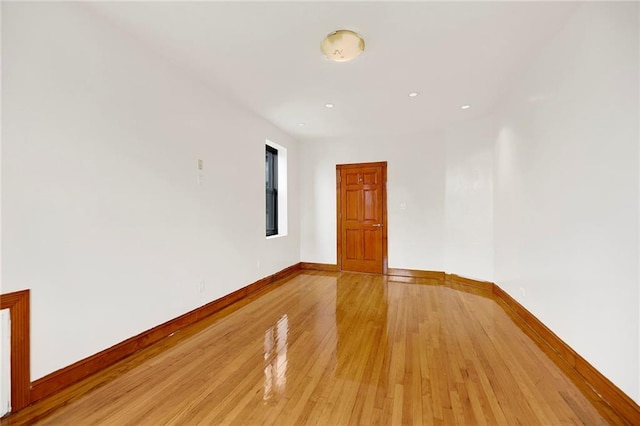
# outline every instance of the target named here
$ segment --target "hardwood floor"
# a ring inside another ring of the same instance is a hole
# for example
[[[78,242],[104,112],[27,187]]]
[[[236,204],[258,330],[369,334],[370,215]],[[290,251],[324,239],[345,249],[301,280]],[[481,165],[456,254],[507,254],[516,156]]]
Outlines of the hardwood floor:
[[[623,424],[614,413],[598,409],[492,299],[442,286],[403,283],[381,275],[304,271],[169,338],[64,391],[9,418],[3,424],[85,425],[94,424],[124,425],[197,424],[318,424],[323,425],[368,424],[508,425],[525,424],[555,425],[564,424]]]

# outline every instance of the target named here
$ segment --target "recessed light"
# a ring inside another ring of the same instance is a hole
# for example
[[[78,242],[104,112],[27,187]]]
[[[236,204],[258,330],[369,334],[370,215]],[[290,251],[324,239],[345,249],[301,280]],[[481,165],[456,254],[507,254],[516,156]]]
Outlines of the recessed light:
[[[417,92],[412,92],[407,95],[410,97],[416,97],[420,94]]]
[[[335,107],[333,106],[335,105],[331,103],[327,103],[326,105],[325,103],[325,107],[330,109],[331,108]]]
[[[465,110],[470,108],[470,105],[465,105],[461,106],[461,109]]]
[[[299,123],[297,124],[300,128],[301,127],[305,126],[305,123]]]

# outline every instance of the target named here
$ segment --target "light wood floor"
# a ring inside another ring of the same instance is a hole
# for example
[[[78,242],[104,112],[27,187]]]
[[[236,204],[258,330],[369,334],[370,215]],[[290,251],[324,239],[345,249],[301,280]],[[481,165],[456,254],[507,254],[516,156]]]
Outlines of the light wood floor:
[[[488,298],[440,286],[400,283],[383,276],[346,273],[303,272],[242,304],[215,316],[173,343],[146,350],[105,373],[100,386],[86,394],[93,385],[77,388],[71,402],[39,419],[39,424],[52,425],[271,424],[284,425],[295,424],[332,425],[363,424],[514,425],[609,424],[552,361],[518,328],[500,306]],[[38,417],[37,406],[11,423],[29,422]]]

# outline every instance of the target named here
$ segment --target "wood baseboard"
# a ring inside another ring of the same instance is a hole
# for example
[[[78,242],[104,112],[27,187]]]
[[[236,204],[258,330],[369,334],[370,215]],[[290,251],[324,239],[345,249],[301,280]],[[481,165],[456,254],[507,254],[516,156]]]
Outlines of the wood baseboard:
[[[11,324],[10,328],[11,338],[10,346],[11,366],[11,401],[12,409],[16,411],[25,407],[31,402],[30,391],[31,384],[30,379],[30,290],[23,290],[5,294],[0,296],[0,309],[9,309],[10,320]]]
[[[397,277],[414,278],[418,278],[432,280],[436,280],[444,284],[445,276],[445,272],[429,271],[394,268],[388,268],[387,272],[385,275]],[[301,269],[306,270],[312,270],[334,272],[341,272],[337,264],[331,264],[307,262],[301,262]]]
[[[117,362],[139,350],[163,339],[173,333],[210,315],[238,301],[276,281],[284,278],[300,270],[300,262],[282,270],[270,276],[264,278],[198,308],[137,335],[100,352],[57,371],[37,380],[32,384],[30,402],[35,402],[55,393]]]
[[[538,345],[545,344],[558,356],[551,358],[557,363],[558,359],[576,372],[582,381],[597,395],[617,414],[633,425],[640,425],[640,406],[574,350],[547,327],[536,317],[497,285],[494,284],[493,291],[496,301],[506,310],[511,310],[515,321]]]
[[[490,282],[476,280],[453,274],[446,274],[445,281],[445,285],[450,288],[456,289],[461,291],[473,293],[488,298],[493,298],[493,292],[494,284]]]
[[[476,280],[442,272],[389,268],[388,275],[408,279],[434,280],[445,286],[493,298],[530,337],[549,354],[551,359],[564,371],[569,371],[571,379],[579,382],[578,387],[600,399],[603,403],[595,407],[601,410],[611,410],[630,424],[640,424],[640,407],[627,395],[597,370],[525,308],[495,283]],[[302,270],[338,271],[337,265],[302,262],[253,283],[219,299],[122,342],[101,352],[55,372],[34,382],[31,387],[30,398],[24,401],[35,402],[64,388],[109,366],[133,353],[162,339],[174,332],[198,321],[238,301],[276,281]],[[11,294],[2,296],[2,309],[16,305],[18,299]],[[26,300],[26,312],[28,313],[28,290],[19,297],[22,311]],[[28,338],[26,363],[28,367]],[[27,392],[21,391],[23,395],[29,395],[27,386]],[[23,320],[21,327],[26,326]],[[12,327],[12,338],[15,333]],[[28,323],[26,333],[28,337]]]
[[[314,263],[312,262],[301,262],[300,265],[302,270],[312,270],[332,272],[338,272],[339,270],[338,265],[336,264]]]
[[[391,276],[396,276],[414,278],[422,278],[432,280],[436,280],[440,282],[440,283],[444,283],[445,279],[445,272],[434,271],[416,270],[410,269],[392,268],[388,268],[386,275]]]
[[[547,327],[536,317],[495,283],[476,280],[451,274],[446,274],[445,285],[462,290],[489,296],[495,300],[527,335],[547,353],[552,352],[550,357],[563,371],[572,370],[571,379],[582,383],[575,383],[584,391],[592,392],[592,395],[602,400],[604,407],[596,406],[599,410],[610,409],[632,425],[640,425],[640,406],[561,339]]]
[[[494,283],[485,281],[481,281],[461,276],[453,274],[446,274],[446,279],[445,277],[446,282],[451,282],[456,284],[469,286],[485,290],[492,292],[495,285]]]

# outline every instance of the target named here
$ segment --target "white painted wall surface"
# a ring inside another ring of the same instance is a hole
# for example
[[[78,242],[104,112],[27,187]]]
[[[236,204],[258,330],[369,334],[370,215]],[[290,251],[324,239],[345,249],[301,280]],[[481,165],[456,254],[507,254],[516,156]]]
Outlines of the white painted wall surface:
[[[400,135],[392,138],[381,136],[362,137],[345,140],[315,141],[300,144],[301,210],[301,260],[309,262],[336,264],[336,164],[384,161],[388,162],[387,190],[388,220],[388,267],[433,270],[443,270],[444,181],[445,177],[444,152],[444,135],[441,131],[417,135]]]
[[[3,3],[3,29],[2,230],[2,292],[31,288],[32,381],[300,261],[299,259],[298,168],[296,143],[264,120],[225,99],[215,91],[122,31],[92,14],[82,3]],[[288,236],[271,240],[265,239],[264,145],[267,138],[287,148],[289,160]],[[204,160],[204,171],[197,170],[197,159]]]
[[[493,150],[495,138],[495,125],[492,119],[486,118],[466,122],[448,128],[446,132],[446,161],[444,270],[453,273],[476,279],[493,281]]]
[[[476,120],[445,131],[434,131],[416,135],[366,136],[344,140],[326,140],[302,143],[300,160],[301,174],[301,233],[301,260],[311,262],[336,264],[336,194],[335,165],[340,164],[388,160],[388,267],[454,272],[487,281],[493,279],[492,182],[493,140],[495,129],[491,120]]]
[[[10,327],[9,310],[0,310],[0,417],[10,411],[10,386],[11,382],[10,373]],[[2,223],[2,161],[1,157],[2,147],[2,139],[0,136],[0,224]],[[0,294],[4,292],[2,284],[2,262],[1,258],[2,248],[2,226],[0,225]],[[1,26],[3,5],[0,3],[0,53],[2,44],[2,35]],[[0,93],[2,93],[2,68],[1,64],[2,60],[2,54],[0,54]],[[2,102],[0,102],[0,117],[2,117]],[[1,135],[2,120],[0,120],[0,133]]]
[[[566,26],[532,62],[494,116],[423,135],[366,137],[301,144],[302,227],[301,254],[302,261],[336,263],[335,164],[388,160],[389,267],[450,271],[480,279],[494,280],[628,394],[639,401],[639,283],[638,74],[638,4],[582,4]]]
[[[639,376],[639,336],[638,301],[639,296],[638,185],[638,76],[638,3],[588,3],[580,6],[564,28],[532,63],[497,114],[499,130],[495,153],[495,278],[497,283],[518,300],[580,354],[636,401],[640,401]]]
[[[0,416],[2,416],[11,410],[11,372],[10,365],[11,361],[10,342],[10,317],[8,308],[0,311],[0,366]]]
[[[629,395],[640,401],[639,232],[638,59],[638,4],[585,4],[533,63],[495,117],[418,135],[379,136],[305,143],[300,146],[266,122],[230,102],[106,22],[86,13],[80,4],[2,4],[3,47],[2,212],[2,292],[32,288],[32,376],[34,380],[300,260],[336,263],[335,164],[388,160],[389,267],[451,271],[481,279],[494,279]],[[287,148],[289,160],[289,236],[270,240],[264,239],[263,151],[265,137]],[[205,160],[200,185],[196,166],[198,158]],[[494,156],[489,158],[487,145],[493,130]],[[478,206],[478,216],[471,215],[471,206]],[[299,226],[298,205],[303,205]]]
[[[640,204],[640,137],[638,137],[638,173],[637,175],[638,179],[638,199]],[[638,382],[640,385],[640,326],[638,328],[638,354],[639,354],[637,362],[638,364]],[[640,289],[638,292],[638,310],[637,308],[638,316],[638,323],[640,324]],[[640,29],[640,7],[637,7],[637,25]],[[640,32],[639,30],[637,35],[638,43],[638,54],[640,57]],[[640,274],[640,248],[638,251],[638,260],[639,276]],[[639,206],[638,223],[638,229],[640,234],[640,208]],[[637,88],[638,99],[640,99],[640,83]],[[638,119],[640,122],[640,110],[638,113]],[[636,401],[640,401],[640,396],[637,397]],[[639,284],[640,287],[640,281]]]

